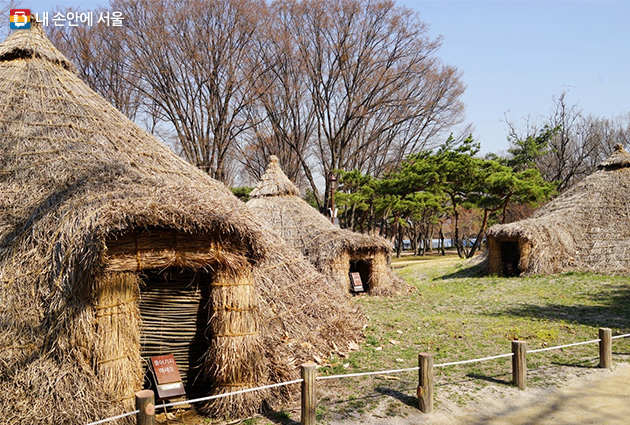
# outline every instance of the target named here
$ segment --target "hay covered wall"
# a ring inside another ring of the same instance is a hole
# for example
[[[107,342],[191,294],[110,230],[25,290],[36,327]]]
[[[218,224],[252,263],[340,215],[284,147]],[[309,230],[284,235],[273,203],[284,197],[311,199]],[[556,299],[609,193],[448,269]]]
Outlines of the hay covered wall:
[[[369,288],[368,293],[375,295],[391,295],[405,288],[406,284],[386,266],[391,252],[390,244],[383,238],[353,232],[334,226],[321,214],[299,197],[299,190],[287,177],[281,169],[277,157],[271,156],[266,172],[251,194],[247,206],[257,214],[268,225],[294,247],[300,250],[309,261],[321,272],[333,278],[342,290],[349,291],[349,260],[365,259],[375,263],[370,281],[366,282]]]
[[[630,155],[621,145],[617,145],[610,157],[599,165],[596,171],[563,193],[536,212],[532,218],[513,223],[491,227],[487,233],[489,243],[488,266],[491,273],[502,274],[501,243],[507,241],[516,241],[519,245],[520,257],[519,268],[521,273],[529,275],[550,274],[569,271],[586,271],[611,274],[630,275],[630,187]]]
[[[211,289],[214,309],[208,327],[216,337],[222,327],[238,322],[225,317],[240,313],[256,317],[257,335],[253,344],[215,338],[207,373],[213,385],[209,393],[224,392],[233,384],[253,386],[297,378],[299,362],[327,355],[336,346],[343,347],[360,338],[364,317],[342,293],[281,239],[258,223],[254,215],[223,186],[170,152],[165,146],[131,122],[78,78],[71,63],[48,41],[38,24],[31,30],[15,30],[0,47],[0,300],[0,414],[5,424],[81,424],[128,411],[143,374],[139,353],[141,326],[137,300],[138,284],[136,262],[154,259],[176,266],[194,268],[214,266],[220,273]],[[158,231],[179,235],[183,239],[199,239],[208,244],[203,250],[151,243],[126,266],[124,255],[114,261],[107,244],[127,234]],[[289,396],[292,387],[264,393],[251,393],[204,407],[208,413],[238,415],[259,411],[263,400],[271,403]],[[242,296],[230,285],[218,286],[226,280],[233,283],[248,281],[252,292]],[[254,354],[253,376],[241,376],[247,351]],[[236,259],[225,255],[234,247],[238,254]],[[181,253],[197,250],[188,260]],[[221,382],[222,377],[242,382]]]

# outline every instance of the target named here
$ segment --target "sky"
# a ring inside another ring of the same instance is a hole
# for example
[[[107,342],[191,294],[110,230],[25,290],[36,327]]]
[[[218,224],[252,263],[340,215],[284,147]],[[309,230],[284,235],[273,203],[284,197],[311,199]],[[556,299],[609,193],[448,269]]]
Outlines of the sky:
[[[436,53],[444,62],[457,68],[463,73],[462,78],[467,88],[462,98],[466,106],[465,124],[473,124],[473,137],[481,143],[481,153],[501,153],[508,149],[506,117],[522,129],[528,116],[535,122],[550,114],[553,104],[551,99],[565,91],[568,105],[578,105],[584,114],[610,118],[630,111],[630,0],[535,1],[419,0],[397,0],[397,4],[410,8],[419,13],[421,20],[429,25],[429,37],[442,37],[442,48]],[[29,7],[35,11],[52,10],[51,5],[79,6],[84,10],[91,10],[108,2],[87,0],[34,1],[22,0],[22,7]]]
[[[443,36],[442,47],[437,54],[442,60],[463,72],[463,80],[467,88],[462,100],[466,105],[466,122],[475,125],[474,138],[481,143],[482,153],[505,151],[508,147],[506,117],[524,129],[526,117],[540,121],[545,116],[549,116],[553,105],[552,97],[567,91],[566,100],[569,105],[577,104],[584,114],[608,118],[630,112],[630,1],[407,1],[397,2],[419,12],[421,20],[430,25],[429,33],[431,37]]]

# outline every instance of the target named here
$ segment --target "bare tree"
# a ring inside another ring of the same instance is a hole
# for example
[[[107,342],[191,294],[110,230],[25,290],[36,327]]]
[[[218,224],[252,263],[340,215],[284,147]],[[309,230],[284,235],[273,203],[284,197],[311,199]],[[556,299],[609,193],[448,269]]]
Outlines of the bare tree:
[[[262,174],[271,155],[277,155],[281,165],[289,178],[303,188],[310,187],[315,193],[318,200],[317,187],[308,160],[315,128],[315,118],[313,104],[309,96],[306,73],[304,72],[297,47],[291,36],[292,16],[276,3],[271,10],[272,19],[267,20],[262,36],[266,39],[266,48],[262,50],[263,58],[267,70],[258,82],[259,101],[251,106],[251,115],[257,124],[253,127],[247,142],[243,147],[241,158],[246,170],[257,181]]]
[[[46,27],[49,36],[56,46],[77,66],[79,75],[93,89],[102,95],[129,118],[135,120],[141,106],[141,97],[138,91],[134,89],[133,78],[133,69],[134,65],[129,58],[128,49],[122,28],[113,26],[102,25],[69,27],[53,25]],[[74,8],[56,9],[65,15],[69,12],[77,12]],[[104,12],[104,9],[97,9],[95,13]]]
[[[192,0],[112,0],[111,7],[135,18],[124,26],[127,50],[132,66],[134,88],[154,104],[158,119],[171,125],[174,129],[181,152],[185,158],[217,179],[223,181],[231,180],[228,171],[233,168],[228,164],[235,155],[235,143],[239,136],[251,126],[251,121],[247,115],[247,105],[254,100],[256,80],[263,70],[259,53],[261,42],[256,31],[267,10],[264,0],[216,0],[212,1]]]
[[[412,11],[395,5],[392,0],[343,0],[335,3],[322,0],[279,0],[268,6],[264,0],[111,0],[108,8],[121,11],[130,18],[122,27],[97,26],[69,31],[51,30],[53,36],[79,68],[82,77],[131,118],[148,121],[149,130],[172,134],[178,153],[219,180],[231,182],[236,174],[236,158],[252,178],[259,177],[271,154],[277,155],[290,178],[311,188],[320,207],[326,203],[329,187],[322,198],[316,185],[316,174],[327,176],[332,169],[359,169],[377,176],[391,169],[408,153],[429,147],[445,128],[459,121],[463,108],[460,97],[464,89],[457,69],[441,64],[435,54],[441,43],[426,36],[426,27]]]
[[[548,181],[559,181],[558,190],[562,191],[588,174],[588,158],[594,154],[594,146],[588,142],[589,138],[589,128],[584,123],[582,112],[576,105],[567,105],[566,100],[567,91],[565,91],[558,96],[553,98],[554,107],[547,123],[549,128],[559,128],[550,141],[548,154],[540,158],[538,162],[538,168]]]
[[[8,21],[6,17],[10,16],[9,14],[11,9],[19,8],[21,1],[19,0],[4,0],[0,6],[0,36],[4,39],[7,35],[9,26]]]
[[[615,145],[619,143],[630,150],[630,113],[610,118],[606,118],[587,116],[584,121],[584,126],[588,127],[589,133],[588,143],[592,144],[592,156],[589,158],[588,167],[591,171],[596,169],[597,165],[607,158],[613,153]]]
[[[630,114],[623,115],[610,119],[583,115],[577,104],[568,105],[566,99],[568,92],[564,91],[558,96],[553,96],[553,107],[549,117],[542,118],[542,124],[528,118],[524,130],[519,130],[515,124],[506,119],[509,130],[508,138],[513,148],[518,144],[521,148],[528,145],[524,141],[546,140],[536,136],[545,134],[550,135],[546,146],[536,146],[529,156],[531,162],[541,173],[545,180],[559,182],[558,190],[563,191],[597,169],[597,165],[611,154],[615,144],[621,143],[627,146],[630,142]]]
[[[275,6],[290,13],[292,34],[304,72],[308,79],[309,94],[313,104],[316,121],[316,152],[320,170],[325,175],[336,169],[364,168],[362,155],[371,151],[371,158],[387,155],[390,144],[384,141],[387,137],[403,145],[408,143],[420,147],[442,126],[452,124],[457,121],[462,110],[458,97],[464,91],[455,69],[441,65],[434,55],[441,42],[426,37],[426,25],[419,20],[417,15],[407,9],[396,7],[393,1],[385,0],[374,1],[346,0],[331,2],[319,0],[305,0],[300,2],[288,1],[277,2]],[[328,206],[330,188],[327,180],[324,206]]]

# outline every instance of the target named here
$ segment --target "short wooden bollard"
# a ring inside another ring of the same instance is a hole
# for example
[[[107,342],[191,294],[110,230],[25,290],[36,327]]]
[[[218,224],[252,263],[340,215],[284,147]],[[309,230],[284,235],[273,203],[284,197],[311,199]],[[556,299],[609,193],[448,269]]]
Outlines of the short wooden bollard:
[[[417,390],[417,394],[419,406],[419,410],[424,413],[428,413],[432,412],[433,406],[433,354],[421,353],[418,355],[419,371],[419,384]]]
[[[139,391],[135,394],[136,406],[136,410],[140,410],[137,416],[137,425],[156,425],[155,404],[154,391],[146,389]]]
[[[316,421],[316,378],[315,374],[316,370],[316,364],[311,362],[301,364],[301,376],[303,380],[301,388],[302,389],[301,408],[301,425],[315,425]]]
[[[520,389],[525,389],[527,385],[526,380],[526,357],[527,345],[525,341],[512,341],[512,363],[513,383]]]
[[[600,328],[599,331],[599,353],[600,359],[599,368],[612,368],[612,332],[610,328]]]

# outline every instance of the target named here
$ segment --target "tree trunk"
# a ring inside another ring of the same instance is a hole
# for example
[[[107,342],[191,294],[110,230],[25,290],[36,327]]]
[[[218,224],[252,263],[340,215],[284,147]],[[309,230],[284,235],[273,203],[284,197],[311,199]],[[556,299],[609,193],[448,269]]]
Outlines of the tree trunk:
[[[462,242],[460,241],[459,234],[459,225],[458,220],[459,216],[458,211],[456,205],[454,205],[453,208],[455,223],[454,235],[455,237],[455,242],[458,255],[461,258],[465,258],[463,250]]]
[[[403,233],[403,226],[399,223],[395,226],[397,226],[398,243],[397,248],[396,257],[400,259],[401,250],[402,250],[404,234]]]
[[[351,231],[355,231],[355,219],[356,203],[353,203],[351,211],[350,226]],[[347,217],[346,218],[347,220]]]
[[[482,225],[478,233],[475,241],[470,252],[467,256],[467,258],[472,258],[480,245],[484,234],[487,223],[488,218],[491,211],[488,210],[484,210],[484,215]]]

